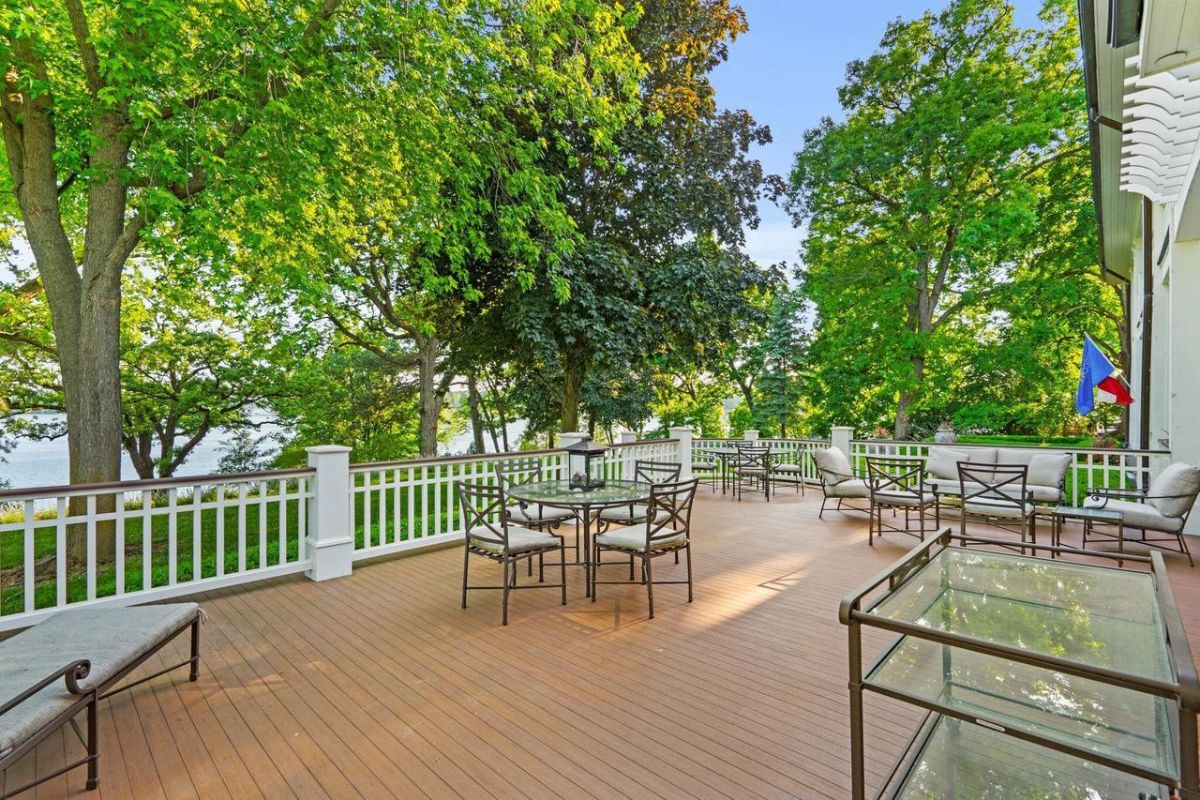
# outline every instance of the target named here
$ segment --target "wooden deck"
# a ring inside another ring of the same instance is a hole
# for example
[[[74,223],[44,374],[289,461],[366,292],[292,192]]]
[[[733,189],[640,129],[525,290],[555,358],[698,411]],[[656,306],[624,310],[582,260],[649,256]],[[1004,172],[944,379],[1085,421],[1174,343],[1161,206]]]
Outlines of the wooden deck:
[[[458,548],[361,565],[348,577],[320,584],[298,577],[200,596],[206,612],[201,679],[189,684],[183,671],[102,703],[100,790],[84,793],[82,770],[40,787],[36,797],[150,798],[511,797],[845,798],[849,796],[845,629],[836,620],[842,595],[900,556],[915,540],[896,534],[868,548],[865,518],[831,513],[819,522],[814,490],[804,499],[784,488],[773,501],[702,496],[695,513],[696,602],[688,606],[684,586],[656,589],[656,620],[648,621],[643,588],[602,586],[598,603],[584,600],[582,570],[572,568],[569,604],[561,607],[556,590],[517,592],[508,628],[499,626],[499,593],[473,592],[468,611],[457,605],[462,555]],[[911,709],[871,698],[868,769],[873,781],[880,782],[917,720]],[[1194,644],[1200,647],[1200,571],[1169,555],[1174,587]],[[80,749],[70,731],[54,737],[8,776],[9,786],[23,782],[34,769],[47,772]],[[146,669],[183,656],[183,641]],[[676,570],[660,558],[656,577]]]

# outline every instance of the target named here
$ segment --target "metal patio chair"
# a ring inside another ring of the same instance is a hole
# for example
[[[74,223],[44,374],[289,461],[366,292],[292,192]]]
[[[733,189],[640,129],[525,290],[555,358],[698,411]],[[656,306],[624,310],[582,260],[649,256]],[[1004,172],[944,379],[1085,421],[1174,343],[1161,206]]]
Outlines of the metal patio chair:
[[[873,545],[873,540],[877,535],[881,537],[885,530],[903,533],[914,536],[924,541],[927,513],[935,507],[936,499],[932,492],[927,491],[924,481],[925,462],[923,458],[901,457],[867,457],[869,500],[869,545]],[[884,523],[884,511],[890,509],[894,514],[902,510],[904,514],[904,527]],[[918,521],[918,529],[915,533],[911,527],[911,516],[915,511]]]
[[[1019,534],[1022,544],[1029,542],[1036,544],[1036,507],[1027,486],[1028,466],[1021,464],[978,464],[958,462],[961,504],[960,532],[965,538],[967,521],[974,519],[1001,529]],[[1023,555],[1026,549],[1020,546],[1020,550]]]
[[[505,514],[510,522],[525,528],[550,531],[558,529],[563,523],[572,520],[576,521],[575,552],[575,560],[579,562],[580,552],[578,521],[571,510],[547,507],[543,505],[510,499],[505,508]],[[534,458],[522,458],[496,463],[493,468],[499,483],[506,493],[514,486],[525,483],[538,482],[546,479],[542,460]]]
[[[601,552],[614,551],[629,555],[641,561],[642,582],[647,586],[649,618],[654,619],[653,585],[658,584],[686,584],[688,588],[688,602],[693,602],[693,585],[690,528],[692,510],[698,483],[697,479],[653,486],[648,506],[647,518],[644,524],[617,529],[598,535],[593,541],[593,563],[599,564]],[[683,550],[686,557],[687,580],[654,581],[652,569],[653,558]],[[598,570],[592,570],[591,601],[596,602],[596,584],[630,584],[638,581],[598,581],[597,576]]]
[[[1194,561],[1188,547],[1184,530],[1200,489],[1200,469],[1190,464],[1178,462],[1167,467],[1150,485],[1145,491],[1096,488],[1091,491],[1091,497],[1085,501],[1085,506],[1103,508],[1121,513],[1123,527],[1141,531],[1141,537],[1125,539],[1160,549],[1167,549],[1164,544],[1175,542],[1177,550],[1187,556],[1190,565],[1194,567]],[[1148,531],[1166,535],[1163,537],[1147,538]]]
[[[772,453],[769,445],[760,447],[744,447],[739,450],[738,456],[731,464],[737,499],[741,501],[744,490],[748,484],[754,491],[762,491],[768,501],[770,500],[772,471],[771,464]]]
[[[823,496],[818,518],[823,518],[823,514],[831,500],[836,500],[835,511],[842,511],[844,500],[869,500],[870,492],[866,480],[855,475],[847,456],[838,448],[832,446],[826,449],[810,451],[810,455],[818,475]],[[869,507],[846,505],[847,509],[869,514]]]
[[[503,513],[507,498],[502,487],[470,484],[456,481],[456,489],[466,524],[462,593],[462,608],[467,608],[467,594],[469,590],[488,589],[502,589],[502,625],[508,625],[509,596],[512,590],[531,588],[561,588],[563,605],[567,603],[566,550],[564,538],[560,535],[518,526],[511,526],[507,515]],[[499,563],[502,569],[502,585],[468,585],[469,558],[474,554]],[[544,555],[557,550],[560,556],[561,584],[548,584],[544,582]],[[537,584],[517,585],[518,564],[522,560],[528,560],[531,572],[534,556],[538,559],[539,575]]]

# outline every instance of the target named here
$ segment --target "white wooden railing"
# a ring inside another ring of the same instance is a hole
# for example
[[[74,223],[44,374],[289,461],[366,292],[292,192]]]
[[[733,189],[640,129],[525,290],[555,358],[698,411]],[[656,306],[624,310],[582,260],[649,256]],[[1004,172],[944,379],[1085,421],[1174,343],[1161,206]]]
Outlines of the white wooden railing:
[[[455,491],[456,481],[493,481],[496,462],[536,457],[549,478],[565,477],[566,454],[557,450],[349,465],[346,447],[309,448],[309,468],[249,473],[0,491],[0,630],[24,627],[63,607],[147,602],[301,572],[317,580],[348,573],[356,560],[452,541],[463,536],[463,519]],[[607,477],[632,477],[635,460],[682,461],[681,442],[675,438],[613,445],[603,459]]]
[[[454,487],[460,481],[488,485],[496,483],[495,465],[515,460],[539,462],[545,480],[566,479],[566,455],[560,450],[541,450],[445,458],[423,459],[361,464],[350,467],[352,500],[351,507],[355,559],[375,557],[461,538],[466,522]],[[634,462],[638,460],[679,461],[678,442],[675,438],[613,445],[604,456],[605,477],[609,479],[632,478]]]
[[[306,570],[307,502],[312,495],[313,469],[293,469],[267,472],[3,491],[0,499],[0,630],[25,625],[65,605],[117,602],[148,601]]]
[[[1071,465],[1065,483],[1065,501],[1078,506],[1093,489],[1144,489],[1171,462],[1171,453],[1167,450],[1141,450],[1102,448],[1046,447],[1031,445],[1000,445],[961,443],[943,445],[921,442],[866,439],[851,441],[850,457],[857,474],[865,474],[868,456],[902,456],[928,458],[930,451],[939,447],[949,447],[966,451],[985,449],[1030,449],[1048,453],[1065,453],[1071,455]]]
[[[750,441],[769,447],[776,455],[773,460],[774,465],[787,464],[795,464],[801,467],[801,476],[804,481],[816,484],[819,480],[814,461],[810,455],[812,451],[828,448],[830,444],[830,439],[814,438],[759,438],[750,431],[751,435],[742,439],[728,439],[706,438],[694,440],[693,451],[697,458],[703,458],[708,454],[727,450],[734,446],[734,442],[744,443]]]

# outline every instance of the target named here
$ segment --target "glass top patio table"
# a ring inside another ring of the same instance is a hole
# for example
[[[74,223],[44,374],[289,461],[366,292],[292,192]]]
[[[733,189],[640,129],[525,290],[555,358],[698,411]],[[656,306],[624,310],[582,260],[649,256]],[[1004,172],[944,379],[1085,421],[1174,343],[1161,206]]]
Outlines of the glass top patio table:
[[[869,610],[868,614],[1093,666],[1170,683],[1176,680],[1156,597],[1154,578],[1151,574],[961,548],[943,548],[893,592],[885,596]]]
[[[607,480],[604,486],[585,491],[571,488],[569,480],[547,480],[520,484],[510,487],[508,494],[518,500],[553,507],[576,509],[585,507],[593,509],[648,502],[652,488],[651,483],[623,480]]]

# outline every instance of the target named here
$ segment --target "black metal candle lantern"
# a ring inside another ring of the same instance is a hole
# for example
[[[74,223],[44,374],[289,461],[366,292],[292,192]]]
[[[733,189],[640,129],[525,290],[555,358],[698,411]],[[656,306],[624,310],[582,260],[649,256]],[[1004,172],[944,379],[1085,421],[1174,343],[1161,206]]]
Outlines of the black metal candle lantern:
[[[571,488],[587,491],[605,486],[603,457],[608,448],[593,442],[588,436],[564,448],[568,454],[569,483]]]

